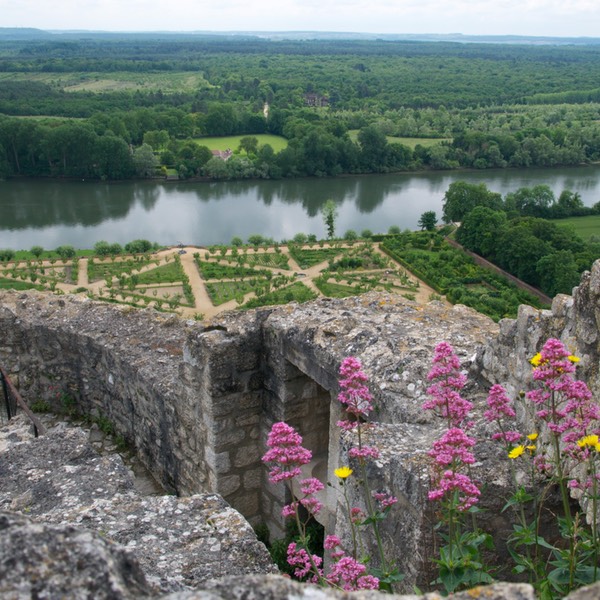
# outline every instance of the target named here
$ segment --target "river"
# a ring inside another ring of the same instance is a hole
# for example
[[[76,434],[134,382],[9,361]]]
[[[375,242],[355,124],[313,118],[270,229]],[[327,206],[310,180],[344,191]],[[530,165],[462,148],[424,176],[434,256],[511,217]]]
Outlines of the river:
[[[327,199],[333,199],[339,208],[335,232],[341,236],[346,230],[385,232],[393,225],[416,230],[420,214],[432,209],[440,218],[444,193],[453,181],[462,180],[474,183],[485,183],[489,189],[504,195],[521,187],[548,184],[557,196],[565,189],[580,193],[585,205],[590,206],[600,201],[600,166],[586,167],[525,170],[521,169],[465,172],[456,171],[343,177],[339,178],[240,182],[88,182],[29,180],[12,180],[0,182],[0,248],[27,249],[36,244],[50,250],[65,243],[80,248],[92,248],[97,241],[104,240],[123,244],[139,237],[167,245],[180,243],[206,246],[219,243],[228,243],[234,235],[246,240],[250,234],[258,234],[278,240],[289,239],[299,232],[314,233],[321,239],[326,233],[320,209]]]

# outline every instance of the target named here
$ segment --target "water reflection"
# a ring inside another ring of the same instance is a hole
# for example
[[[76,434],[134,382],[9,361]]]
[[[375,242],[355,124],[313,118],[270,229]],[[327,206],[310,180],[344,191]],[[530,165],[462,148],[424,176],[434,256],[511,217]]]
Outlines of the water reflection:
[[[504,195],[521,187],[548,184],[557,197],[564,188],[579,192],[588,207],[600,200],[600,167],[589,168],[458,172],[345,177],[334,179],[304,179],[276,181],[180,183],[130,182],[112,183],[26,181],[0,182],[0,247],[25,248],[38,244],[51,248],[64,243],[88,248],[101,239],[123,243],[140,236],[166,245],[180,241],[205,245],[228,242],[234,236],[247,237],[255,232],[276,239],[290,238],[300,231],[324,236],[326,232],[321,213],[324,202],[331,198],[338,207],[337,234],[343,234],[347,229],[385,231],[393,224],[403,228],[416,228],[420,215],[427,210],[435,210],[440,217],[444,193],[450,184],[457,180],[486,184],[491,190]]]

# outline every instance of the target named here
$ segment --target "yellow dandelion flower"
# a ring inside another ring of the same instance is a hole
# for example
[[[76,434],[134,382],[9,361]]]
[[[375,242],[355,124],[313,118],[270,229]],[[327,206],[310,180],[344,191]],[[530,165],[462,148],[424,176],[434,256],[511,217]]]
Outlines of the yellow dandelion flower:
[[[539,367],[542,362],[542,358],[541,353],[538,353],[530,359],[530,363],[535,367]]]
[[[570,355],[569,357],[568,355],[568,360],[572,363],[578,363],[580,360],[580,358],[576,356],[572,355]]]
[[[534,445],[528,445],[527,447],[526,445],[526,450],[528,450],[532,455],[535,452],[536,448],[536,446]]]
[[[535,433],[535,432],[525,436],[531,441],[535,441],[538,437],[538,433]]]
[[[525,446],[521,445],[514,447],[508,454],[509,459],[515,459],[522,455],[523,454],[525,450]]]
[[[599,445],[599,439],[598,435],[588,435],[577,441],[577,445],[581,448],[589,447],[593,447],[597,449]]]
[[[349,477],[353,472],[351,468],[344,466],[334,470],[334,473],[336,477],[343,480]]]

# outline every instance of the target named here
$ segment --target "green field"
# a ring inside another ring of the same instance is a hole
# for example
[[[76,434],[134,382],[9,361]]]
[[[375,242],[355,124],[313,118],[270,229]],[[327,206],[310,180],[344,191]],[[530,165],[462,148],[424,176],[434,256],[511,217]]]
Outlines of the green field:
[[[97,93],[131,91],[161,91],[166,94],[184,91],[193,91],[199,89],[212,87],[204,78],[201,73],[193,72],[112,72],[108,73],[94,72],[65,72],[57,73],[53,72],[39,73],[10,73],[0,73],[0,84],[2,80],[21,81],[37,81],[59,87],[67,92],[92,92]]]
[[[591,216],[573,217],[565,219],[555,220],[556,224],[560,226],[571,226],[579,236],[585,240],[587,240],[593,236],[600,236],[600,215],[589,215]]]
[[[426,138],[404,137],[386,136],[388,143],[399,143],[414,150],[414,148],[418,145],[425,147],[430,147],[438,144],[444,141],[453,141],[449,138]],[[348,133],[351,140],[357,141],[359,130],[349,130]]]
[[[243,137],[254,137],[258,140],[259,146],[269,144],[275,152],[279,152],[287,147],[288,143],[287,139],[281,136],[266,134],[252,134],[249,136],[242,135],[234,136],[212,137],[207,137],[195,138],[195,142],[212,150],[221,150],[223,151],[228,149],[235,150],[238,148],[240,141]]]

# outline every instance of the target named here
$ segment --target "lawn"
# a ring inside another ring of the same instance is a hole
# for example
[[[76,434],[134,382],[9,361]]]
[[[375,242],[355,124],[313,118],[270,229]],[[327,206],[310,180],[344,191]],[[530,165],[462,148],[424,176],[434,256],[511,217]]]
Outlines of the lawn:
[[[237,279],[243,277],[265,277],[269,272],[263,269],[259,270],[237,265],[223,265],[216,262],[210,262],[201,260],[198,256],[195,256],[195,261],[204,280],[213,279]]]
[[[29,289],[44,290],[44,285],[38,285],[30,282],[24,281],[16,281],[12,279],[4,278],[0,278],[0,289],[26,290]]]
[[[221,150],[223,151],[228,149],[235,150],[238,148],[240,140],[244,137],[254,137],[258,140],[259,146],[267,144],[271,145],[274,151],[278,152],[286,148],[288,144],[287,139],[281,136],[266,134],[253,134],[249,136],[246,135],[215,137],[206,137],[196,138],[194,141],[200,145],[208,147],[211,150]]]
[[[286,304],[294,301],[300,303],[315,299],[318,295],[299,281],[292,285],[252,299],[243,306],[243,308],[256,308],[261,306],[265,306],[281,304]]]
[[[254,291],[257,282],[245,281],[238,281],[206,283],[205,286],[213,304],[216,306],[237,298],[243,298],[244,295]]]
[[[354,287],[346,285],[330,282],[323,277],[315,279],[315,284],[324,296],[335,298],[343,298],[357,295],[357,291]]]
[[[600,215],[589,215],[591,216],[574,217],[556,220],[556,224],[560,226],[571,226],[579,236],[585,240],[587,240],[592,236],[600,236]]]
[[[337,248],[307,249],[289,245],[289,251],[290,255],[297,263],[301,269],[306,269],[344,254],[344,250]]]
[[[451,138],[422,138],[406,137],[386,136],[388,143],[399,143],[412,149],[419,145],[426,147],[430,147],[438,144],[444,141],[451,141]],[[350,139],[357,142],[359,130],[349,130],[348,132]]]
[[[130,273],[134,270],[138,270],[156,260],[144,255],[143,257],[130,258],[123,260],[115,260],[108,258],[103,260],[99,259],[92,259],[88,261],[88,277],[89,281],[94,281],[111,278],[115,276],[119,277],[124,273]]]

